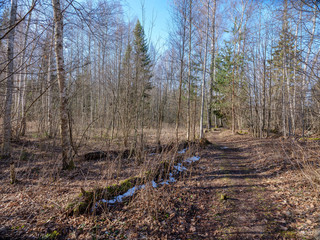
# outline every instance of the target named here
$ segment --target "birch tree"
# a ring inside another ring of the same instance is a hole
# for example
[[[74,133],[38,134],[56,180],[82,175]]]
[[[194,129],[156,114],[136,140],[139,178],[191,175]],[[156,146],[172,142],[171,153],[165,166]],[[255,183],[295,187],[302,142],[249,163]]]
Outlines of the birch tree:
[[[15,34],[15,30],[14,26],[16,21],[17,5],[17,0],[11,0],[10,23],[10,27],[13,27],[11,31],[8,34],[7,58],[8,63],[7,66],[7,73],[6,94],[5,105],[4,124],[3,138],[2,155],[9,157],[11,153],[11,145],[10,143],[12,135],[12,128],[11,124],[12,120],[12,100],[14,81],[14,46]]]
[[[59,85],[60,107],[60,133],[61,137],[62,159],[62,167],[65,171],[67,169],[71,169],[74,167],[74,163],[72,159],[70,161],[71,153],[71,147],[69,139],[68,128],[68,111],[67,107],[68,101],[66,89],[66,75],[64,67],[63,42],[63,16],[61,8],[60,0],[52,0],[52,4],[54,12],[55,37],[55,52],[56,56],[57,76]]]
[[[204,111],[205,93],[206,79],[207,63],[208,41],[209,23],[209,2],[208,0],[207,13],[207,20],[205,32],[205,44],[204,53],[203,68],[203,72],[201,90],[201,104],[200,123],[200,134],[199,136],[201,140],[203,137],[203,129]]]

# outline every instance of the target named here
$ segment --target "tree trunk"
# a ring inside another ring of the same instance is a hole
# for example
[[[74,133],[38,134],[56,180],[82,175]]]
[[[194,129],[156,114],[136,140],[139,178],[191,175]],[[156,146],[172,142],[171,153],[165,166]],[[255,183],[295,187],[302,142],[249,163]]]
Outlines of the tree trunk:
[[[208,121],[208,125],[207,127],[209,130],[212,126],[212,108],[213,90],[213,86],[215,79],[215,29],[216,9],[216,0],[214,0],[212,14],[212,30],[211,28],[212,33],[212,37],[211,56],[210,77],[209,90],[208,108],[207,117]]]
[[[306,117],[305,110],[305,101],[307,88],[306,87],[306,80],[307,74],[306,74],[309,58],[311,52],[314,36],[316,25],[316,18],[317,16],[316,7],[317,9],[316,2],[314,8],[313,25],[310,41],[308,47],[308,51],[305,59],[305,63],[303,71],[304,75],[303,76],[302,83],[301,100],[302,114],[301,118],[302,122],[302,134],[303,138],[305,134],[305,115]]]
[[[188,142],[190,140],[191,128],[191,62],[192,38],[192,0],[190,0],[189,9],[189,44],[188,63],[188,101],[187,105],[188,109],[187,124],[187,138]]]
[[[20,127],[17,127],[17,133],[17,137],[25,135],[26,127],[25,105],[26,101],[25,102],[26,93],[26,89],[27,83],[26,85],[27,78],[27,74],[20,74],[19,89],[18,101],[18,105],[17,110],[18,108],[17,126],[19,126],[20,123]],[[21,65],[22,67],[25,63],[26,48],[28,40],[28,35],[30,27],[31,21],[32,11],[29,16],[26,28],[25,36],[23,46],[23,51],[21,59]],[[27,66],[24,71],[27,72]],[[34,5],[34,0],[33,3]]]
[[[183,21],[183,33],[181,37],[182,37],[182,43],[180,64],[180,68],[179,85],[179,90],[178,103],[176,119],[176,130],[175,128],[176,136],[176,140],[177,142],[179,141],[179,137],[178,133],[179,131],[180,115],[181,111],[182,93],[182,83],[183,79],[184,63],[185,44],[186,40],[185,41],[186,29],[186,19],[184,16]]]
[[[203,137],[203,126],[204,110],[205,92],[206,74],[207,66],[207,57],[208,41],[208,37],[209,19],[209,1],[208,4],[208,12],[206,28],[205,45],[205,52],[203,66],[203,71],[202,86],[201,101],[201,105],[200,124],[200,133],[199,138],[202,139]]]
[[[2,155],[6,156],[10,156],[11,152],[11,144],[10,144],[12,133],[11,119],[12,103],[12,97],[14,81],[14,45],[15,31],[14,27],[8,35],[7,59],[8,60],[7,73],[6,93],[5,106],[4,123],[3,138]],[[10,19],[10,27],[14,25],[16,21],[17,5],[17,0],[12,0],[11,6]]]
[[[61,139],[62,155],[62,159],[63,169],[71,169],[74,167],[74,163],[72,159],[70,161],[71,153],[71,148],[68,135],[68,111],[67,107],[68,101],[66,90],[64,63],[63,46],[63,17],[60,5],[60,0],[52,0],[52,3],[54,12],[55,34],[55,50],[56,56],[57,76],[59,85],[60,105],[60,129]]]

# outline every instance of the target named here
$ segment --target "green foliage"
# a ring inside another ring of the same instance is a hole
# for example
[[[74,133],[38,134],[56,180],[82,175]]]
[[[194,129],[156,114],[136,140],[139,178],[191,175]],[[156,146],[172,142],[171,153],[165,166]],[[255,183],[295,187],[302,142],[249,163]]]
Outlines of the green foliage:
[[[216,75],[213,90],[217,93],[213,104],[214,114],[219,118],[223,118],[227,117],[228,110],[231,106],[230,95],[231,97],[232,87],[233,73],[235,66],[235,60],[233,54],[233,47],[230,42],[226,42],[225,48],[223,48],[219,54],[216,59]]]
[[[109,200],[115,197],[116,196],[123,194],[133,187],[140,181],[142,181],[142,178],[135,176],[122,181],[118,184],[116,184],[109,186],[105,188],[98,188],[94,189],[91,191],[86,191],[83,189],[81,189],[81,192],[75,200],[67,205],[66,210],[72,215],[78,215],[86,213],[93,205],[97,200],[104,199]]]
[[[60,234],[56,230],[50,233],[47,233],[44,237],[40,238],[43,240],[52,240],[57,239]]]
[[[151,68],[152,66],[150,57],[148,53],[148,47],[147,42],[145,36],[144,30],[138,19],[135,28],[133,32],[134,36],[133,48],[133,52],[135,64],[135,73],[136,81],[141,82],[142,84],[142,97],[144,98],[149,97],[148,91],[152,89],[152,86],[150,80],[152,76],[151,72]]]
[[[272,67],[272,72],[276,73],[273,78],[276,83],[283,82],[283,70],[284,66],[287,66],[288,78],[292,78],[294,69],[298,69],[301,68],[301,61],[297,60],[295,63],[295,59],[300,59],[295,56],[295,36],[291,33],[290,29],[282,29],[279,40],[276,46],[273,47],[273,52],[271,58],[268,62],[271,70]],[[301,54],[301,50],[297,48],[296,56],[299,56]],[[277,76],[277,78],[274,77]]]
[[[299,141],[320,141],[320,138],[318,137],[313,138],[309,138],[303,137],[305,138],[300,138]]]
[[[220,200],[223,201],[228,199],[227,195],[223,194],[220,195]]]
[[[248,131],[239,130],[238,132],[237,130],[237,134],[241,135],[245,135],[248,134]]]
[[[297,233],[295,231],[291,231],[287,230],[289,231],[281,231],[281,236],[285,239],[296,239],[297,237]]]

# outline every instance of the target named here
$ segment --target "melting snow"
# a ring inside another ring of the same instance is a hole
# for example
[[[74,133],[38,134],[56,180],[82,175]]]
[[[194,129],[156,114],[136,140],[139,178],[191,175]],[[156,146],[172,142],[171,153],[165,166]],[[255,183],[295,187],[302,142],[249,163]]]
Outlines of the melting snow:
[[[192,157],[187,159],[183,162],[186,162],[190,164],[199,160],[200,160],[200,157],[198,156],[194,156]]]
[[[174,178],[172,173],[169,173],[169,182],[176,182],[176,180]]]
[[[114,198],[115,199],[109,200],[102,199],[97,203],[95,205],[96,209],[97,207],[99,202],[113,204],[117,202],[122,202],[123,200],[123,198],[129,197],[134,195],[137,190],[144,189],[145,187],[145,185],[138,185],[140,186],[136,186],[130,189],[125,193]],[[173,173],[169,173],[169,179],[165,181],[160,182],[159,184],[164,185],[169,185],[169,183],[177,182],[175,181],[177,180],[173,177]],[[178,163],[178,164],[174,166],[174,169],[179,172],[182,172],[187,170],[188,169],[181,164],[183,163]],[[185,162],[190,164],[199,160],[200,160],[200,157],[198,156],[194,156],[189,158],[184,161]],[[157,188],[158,186],[158,184],[154,181],[151,182],[153,188]],[[177,152],[181,154],[182,154],[186,152],[186,149],[182,149],[184,150]],[[229,147],[223,147],[222,148],[226,149]]]
[[[152,181],[152,186],[153,188],[157,188],[157,183],[154,181]]]
[[[181,165],[183,164],[179,163],[175,166],[174,167],[178,172],[182,172],[187,170],[187,168]]]
[[[139,185],[141,186],[136,186],[130,189],[125,193],[116,197],[113,199],[108,201],[108,203],[113,204],[117,202],[122,202],[123,200],[123,198],[133,196],[136,191],[141,189],[145,188],[145,185]]]
[[[186,153],[187,148],[184,149],[180,151],[178,151],[179,154],[183,154]]]
[[[228,149],[230,147],[222,146],[221,149]]]
[[[165,185],[169,185],[169,183],[176,182],[175,178],[174,178],[172,173],[169,173],[169,179],[160,183],[162,185],[167,184]]]

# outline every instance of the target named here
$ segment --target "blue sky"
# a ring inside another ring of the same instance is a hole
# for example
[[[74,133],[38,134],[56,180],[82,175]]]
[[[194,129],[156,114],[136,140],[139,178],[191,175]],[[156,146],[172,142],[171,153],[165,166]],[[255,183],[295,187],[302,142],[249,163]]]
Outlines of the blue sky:
[[[141,3],[144,3],[144,21],[143,26],[144,24],[145,33],[149,41],[151,35],[151,40],[156,47],[159,48],[164,44],[167,38],[168,34],[170,16],[169,11],[169,0],[124,0],[124,9],[126,13],[130,19],[137,17],[141,22],[143,22],[142,18],[142,14]]]

